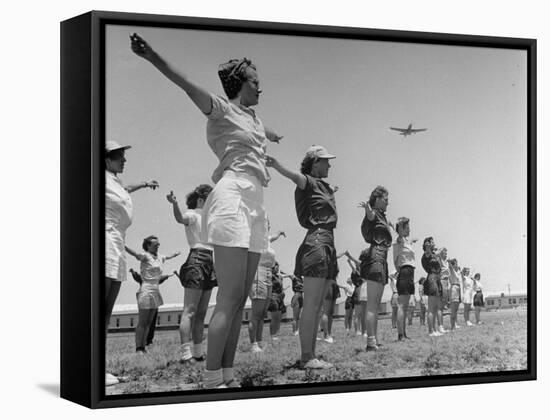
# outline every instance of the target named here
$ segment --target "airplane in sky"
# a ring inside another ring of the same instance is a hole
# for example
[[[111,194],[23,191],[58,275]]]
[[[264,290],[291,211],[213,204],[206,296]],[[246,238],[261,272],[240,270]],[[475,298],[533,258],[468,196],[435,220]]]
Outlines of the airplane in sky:
[[[391,130],[398,131],[400,135],[402,135],[405,137],[409,135],[414,134],[418,132],[426,131],[428,129],[424,128],[418,129],[414,129],[412,128],[412,124],[413,123],[409,124],[407,128],[402,128],[390,127]]]

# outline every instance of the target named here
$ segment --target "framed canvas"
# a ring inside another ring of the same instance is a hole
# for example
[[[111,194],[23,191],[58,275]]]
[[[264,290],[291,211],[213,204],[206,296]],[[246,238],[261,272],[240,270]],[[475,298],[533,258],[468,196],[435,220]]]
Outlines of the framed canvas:
[[[526,39],[243,21],[93,11],[61,23],[61,196],[62,202],[61,397],[94,408],[453,385],[536,379],[536,39]]]

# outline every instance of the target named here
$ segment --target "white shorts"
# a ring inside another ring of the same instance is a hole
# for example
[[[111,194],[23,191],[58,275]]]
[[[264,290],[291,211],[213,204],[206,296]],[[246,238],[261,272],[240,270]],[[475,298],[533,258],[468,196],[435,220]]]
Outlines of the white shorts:
[[[231,247],[245,248],[252,252],[260,253],[266,250],[268,246],[268,238],[266,214],[263,202],[263,188],[258,178],[243,172],[225,171],[223,176],[217,183],[205,202],[202,220],[202,242],[212,245]]]
[[[120,281],[126,281],[126,254],[124,246],[125,242],[124,233],[119,231],[112,226],[107,226],[105,234],[105,277]]]

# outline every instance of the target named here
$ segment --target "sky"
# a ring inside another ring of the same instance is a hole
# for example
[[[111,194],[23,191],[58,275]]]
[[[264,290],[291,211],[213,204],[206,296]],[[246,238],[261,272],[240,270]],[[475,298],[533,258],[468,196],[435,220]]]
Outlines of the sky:
[[[335,235],[337,252],[348,250],[357,257],[366,246],[359,229],[364,213],[356,204],[367,199],[378,184],[389,189],[388,219],[394,222],[403,215],[411,219],[411,238],[418,238],[416,280],[425,274],[420,265],[422,239],[432,235],[438,247],[445,246],[461,265],[481,273],[484,291],[527,290],[527,57],[524,51],[303,37],[122,26],[107,27],[106,70],[106,138],[131,145],[122,179],[126,184],[155,179],[161,184],[158,190],[141,190],[133,193],[134,220],[127,232],[127,245],[138,250],[144,237],[153,234],[159,236],[162,255],[180,251],[183,255],[166,263],[165,273],[179,268],[189,251],[183,226],[176,223],[166,196],[172,189],[184,210],[186,194],[202,183],[208,183],[218,161],[206,143],[206,119],[181,89],[168,80],[149,63],[130,52],[129,35],[136,31],[163,57],[199,85],[216,94],[224,95],[217,74],[218,65],[232,58],[249,57],[257,67],[263,92],[256,110],[263,123],[285,137],[280,144],[268,143],[268,153],[278,158],[286,167],[298,170],[306,149],[313,144],[322,144],[335,156],[327,181],[339,187],[336,197],[339,219]],[[299,226],[294,207],[294,184],[271,170],[272,179],[265,193],[265,203],[273,231],[284,230],[287,236],[273,243],[282,270],[292,272],[296,252],[306,232]],[[182,303],[184,290],[174,276],[160,287],[165,303]],[[123,284],[116,304],[135,303],[136,284],[130,278]],[[405,127],[410,123],[428,131],[404,138],[388,127]],[[344,283],[351,270],[341,259],[338,281]],[[128,255],[129,266],[138,269],[140,264]],[[286,301],[293,295],[289,288]]]

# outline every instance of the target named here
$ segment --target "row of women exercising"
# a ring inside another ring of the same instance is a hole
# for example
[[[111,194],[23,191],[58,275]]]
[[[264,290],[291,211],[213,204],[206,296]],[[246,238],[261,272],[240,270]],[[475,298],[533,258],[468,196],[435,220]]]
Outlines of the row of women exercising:
[[[196,84],[162,57],[138,34],[130,36],[132,52],[150,63],[184,92],[207,119],[207,143],[220,161],[212,175],[214,189],[202,184],[187,197],[187,211],[183,213],[173,192],[168,195],[176,221],[184,224],[191,251],[178,276],[185,288],[182,336],[185,357],[200,360],[204,357],[202,334],[205,314],[212,288],[218,286],[215,308],[209,322],[203,388],[240,387],[233,368],[241,328],[243,308],[248,295],[264,298],[266,292],[252,288],[255,278],[269,280],[263,259],[271,263],[273,258],[270,243],[276,236],[270,236],[262,190],[268,186],[270,178],[267,168],[272,168],[295,185],[294,197],[298,223],[308,231],[297,252],[293,278],[301,280],[303,306],[298,331],[301,355],[299,365],[306,369],[325,369],[333,366],[316,356],[316,340],[322,306],[328,289],[339,273],[333,233],[338,221],[333,188],[326,181],[334,156],[321,146],[315,145],[307,150],[299,171],[288,169],[282,162],[266,153],[266,141],[278,143],[282,137],[263,125],[253,108],[259,101],[261,92],[257,69],[249,59],[234,59],[219,66],[218,73],[226,97],[214,95]],[[106,328],[122,281],[126,278],[126,252],[140,260],[141,287],[138,301],[141,315],[149,322],[159,301],[158,284],[162,279],[162,263],[177,254],[164,257],[158,254],[159,240],[155,237],[145,238],[141,253],[125,245],[125,233],[132,220],[131,193],[141,188],[158,188],[156,181],[123,186],[117,175],[124,170],[126,147],[110,140],[106,144],[106,231],[105,314]],[[372,191],[369,200],[359,204],[364,210],[361,232],[369,247],[356,262],[360,278],[364,281],[367,297],[366,310],[367,350],[376,350],[380,344],[377,338],[377,310],[388,276],[387,254],[392,242],[392,229],[385,216],[388,203],[388,190],[379,186]],[[408,238],[409,224],[401,220],[397,226],[399,266],[397,286],[410,294],[414,276],[414,255]],[[425,240],[422,263],[429,273],[423,291],[429,296],[437,296],[441,290],[433,243]],[[437,299],[430,299],[430,315],[437,311]],[[115,376],[106,374],[106,384],[116,383]],[[145,341],[143,330],[139,344]]]

